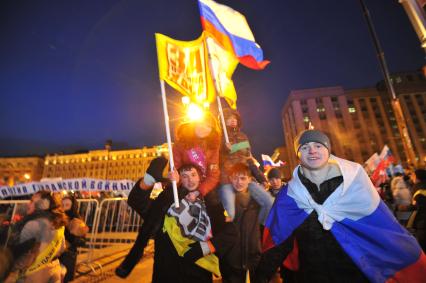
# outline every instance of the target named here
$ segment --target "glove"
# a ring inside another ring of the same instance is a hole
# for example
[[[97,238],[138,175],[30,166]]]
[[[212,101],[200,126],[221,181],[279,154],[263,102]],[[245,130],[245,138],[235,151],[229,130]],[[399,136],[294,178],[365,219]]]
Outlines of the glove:
[[[189,245],[190,249],[183,255],[184,259],[185,259],[191,262],[196,262],[196,261],[204,256],[203,253],[200,242],[197,241]]]
[[[168,161],[165,157],[161,156],[160,157],[153,159],[150,163],[146,171],[146,173],[152,176],[155,180],[155,182],[162,182],[166,180],[162,177],[162,175],[163,171],[166,166]]]

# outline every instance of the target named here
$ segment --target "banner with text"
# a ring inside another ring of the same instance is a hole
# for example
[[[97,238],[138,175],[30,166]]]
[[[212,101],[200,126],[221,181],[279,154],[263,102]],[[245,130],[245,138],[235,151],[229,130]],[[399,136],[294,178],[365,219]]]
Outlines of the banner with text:
[[[40,190],[48,190],[53,192],[68,191],[83,191],[94,192],[98,191],[113,192],[122,192],[127,195],[134,186],[135,182],[130,180],[107,180],[88,178],[76,178],[72,179],[58,180],[53,181],[35,182],[20,184],[12,187],[4,186],[0,187],[0,199],[3,199],[7,197],[18,196],[31,195]]]

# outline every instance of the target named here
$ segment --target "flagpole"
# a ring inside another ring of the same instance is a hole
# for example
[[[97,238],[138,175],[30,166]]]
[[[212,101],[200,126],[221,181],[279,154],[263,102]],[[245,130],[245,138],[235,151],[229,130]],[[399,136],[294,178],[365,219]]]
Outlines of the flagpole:
[[[220,97],[220,95],[216,95],[216,99],[218,104],[218,109],[221,122],[224,136],[226,144],[227,143],[229,143],[229,139],[227,131],[221,102]],[[215,76],[212,72],[213,72],[213,68],[210,59],[211,57],[209,49],[209,45],[207,41],[209,37],[205,37],[203,41],[205,45],[207,52],[208,56],[207,57],[208,62],[211,76],[214,82],[214,83],[216,94],[222,93],[218,91],[218,83]]]
[[[227,131],[224,117],[222,108],[220,96],[217,96],[218,107],[220,119],[223,127],[224,136],[226,144],[227,143],[229,143],[229,139]]]
[[[375,30],[371,19],[370,14],[365,4],[364,0],[359,0],[362,8],[363,14],[367,22],[368,28],[373,41],[374,46],[376,51],[380,66],[388,92],[391,97],[391,105],[394,111],[395,119],[401,139],[402,143],[406,156],[408,165],[411,166],[412,165],[416,166],[417,164],[416,156],[411,140],[408,130],[405,117],[400,104],[399,99],[396,95],[389,73],[389,72],[382,49]]]
[[[163,106],[164,118],[165,123],[167,140],[169,155],[170,170],[172,173],[175,169],[173,155],[171,140],[170,130],[169,119],[167,104],[166,97],[164,80],[160,80],[161,90],[162,102]],[[177,184],[175,180],[172,181],[173,192],[175,207],[179,209],[179,202],[177,190]]]

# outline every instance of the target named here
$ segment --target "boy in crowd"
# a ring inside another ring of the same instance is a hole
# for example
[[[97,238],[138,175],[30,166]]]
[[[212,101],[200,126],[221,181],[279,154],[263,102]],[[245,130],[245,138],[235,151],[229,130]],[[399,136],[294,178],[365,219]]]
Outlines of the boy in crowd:
[[[235,195],[235,216],[233,222],[236,226],[237,232],[236,240],[233,246],[225,256],[220,260],[220,265],[222,276],[222,282],[227,283],[245,283],[248,270],[252,276],[260,257],[260,249],[261,241],[259,217],[260,210],[260,206],[252,196],[248,188],[251,181],[250,169],[243,163],[236,163],[230,170],[230,179]]]

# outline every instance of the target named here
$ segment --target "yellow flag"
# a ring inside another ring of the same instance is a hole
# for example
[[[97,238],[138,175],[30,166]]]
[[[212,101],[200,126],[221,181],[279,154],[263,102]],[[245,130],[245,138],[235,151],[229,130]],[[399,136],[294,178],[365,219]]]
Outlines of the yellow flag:
[[[178,41],[161,34],[155,33],[156,39],[159,73],[160,79],[165,81],[183,95],[186,95],[196,102],[212,102],[215,97],[214,85],[211,77],[205,44],[204,43],[204,32],[198,39],[191,41]]]
[[[167,231],[168,234],[179,256],[183,256],[189,249],[189,245],[195,242],[195,241],[186,237],[182,235],[182,231],[177,224],[176,218],[166,215],[164,220],[163,231]],[[221,275],[219,267],[219,260],[215,254],[209,254],[197,260],[195,263],[199,266],[213,273],[217,276]]]
[[[237,96],[233,82],[231,78],[233,73],[238,65],[238,59],[231,53],[220,46],[213,37],[209,36],[206,32],[205,41],[208,49],[211,71],[215,84],[216,90],[220,96],[225,98],[231,108],[236,109]]]

